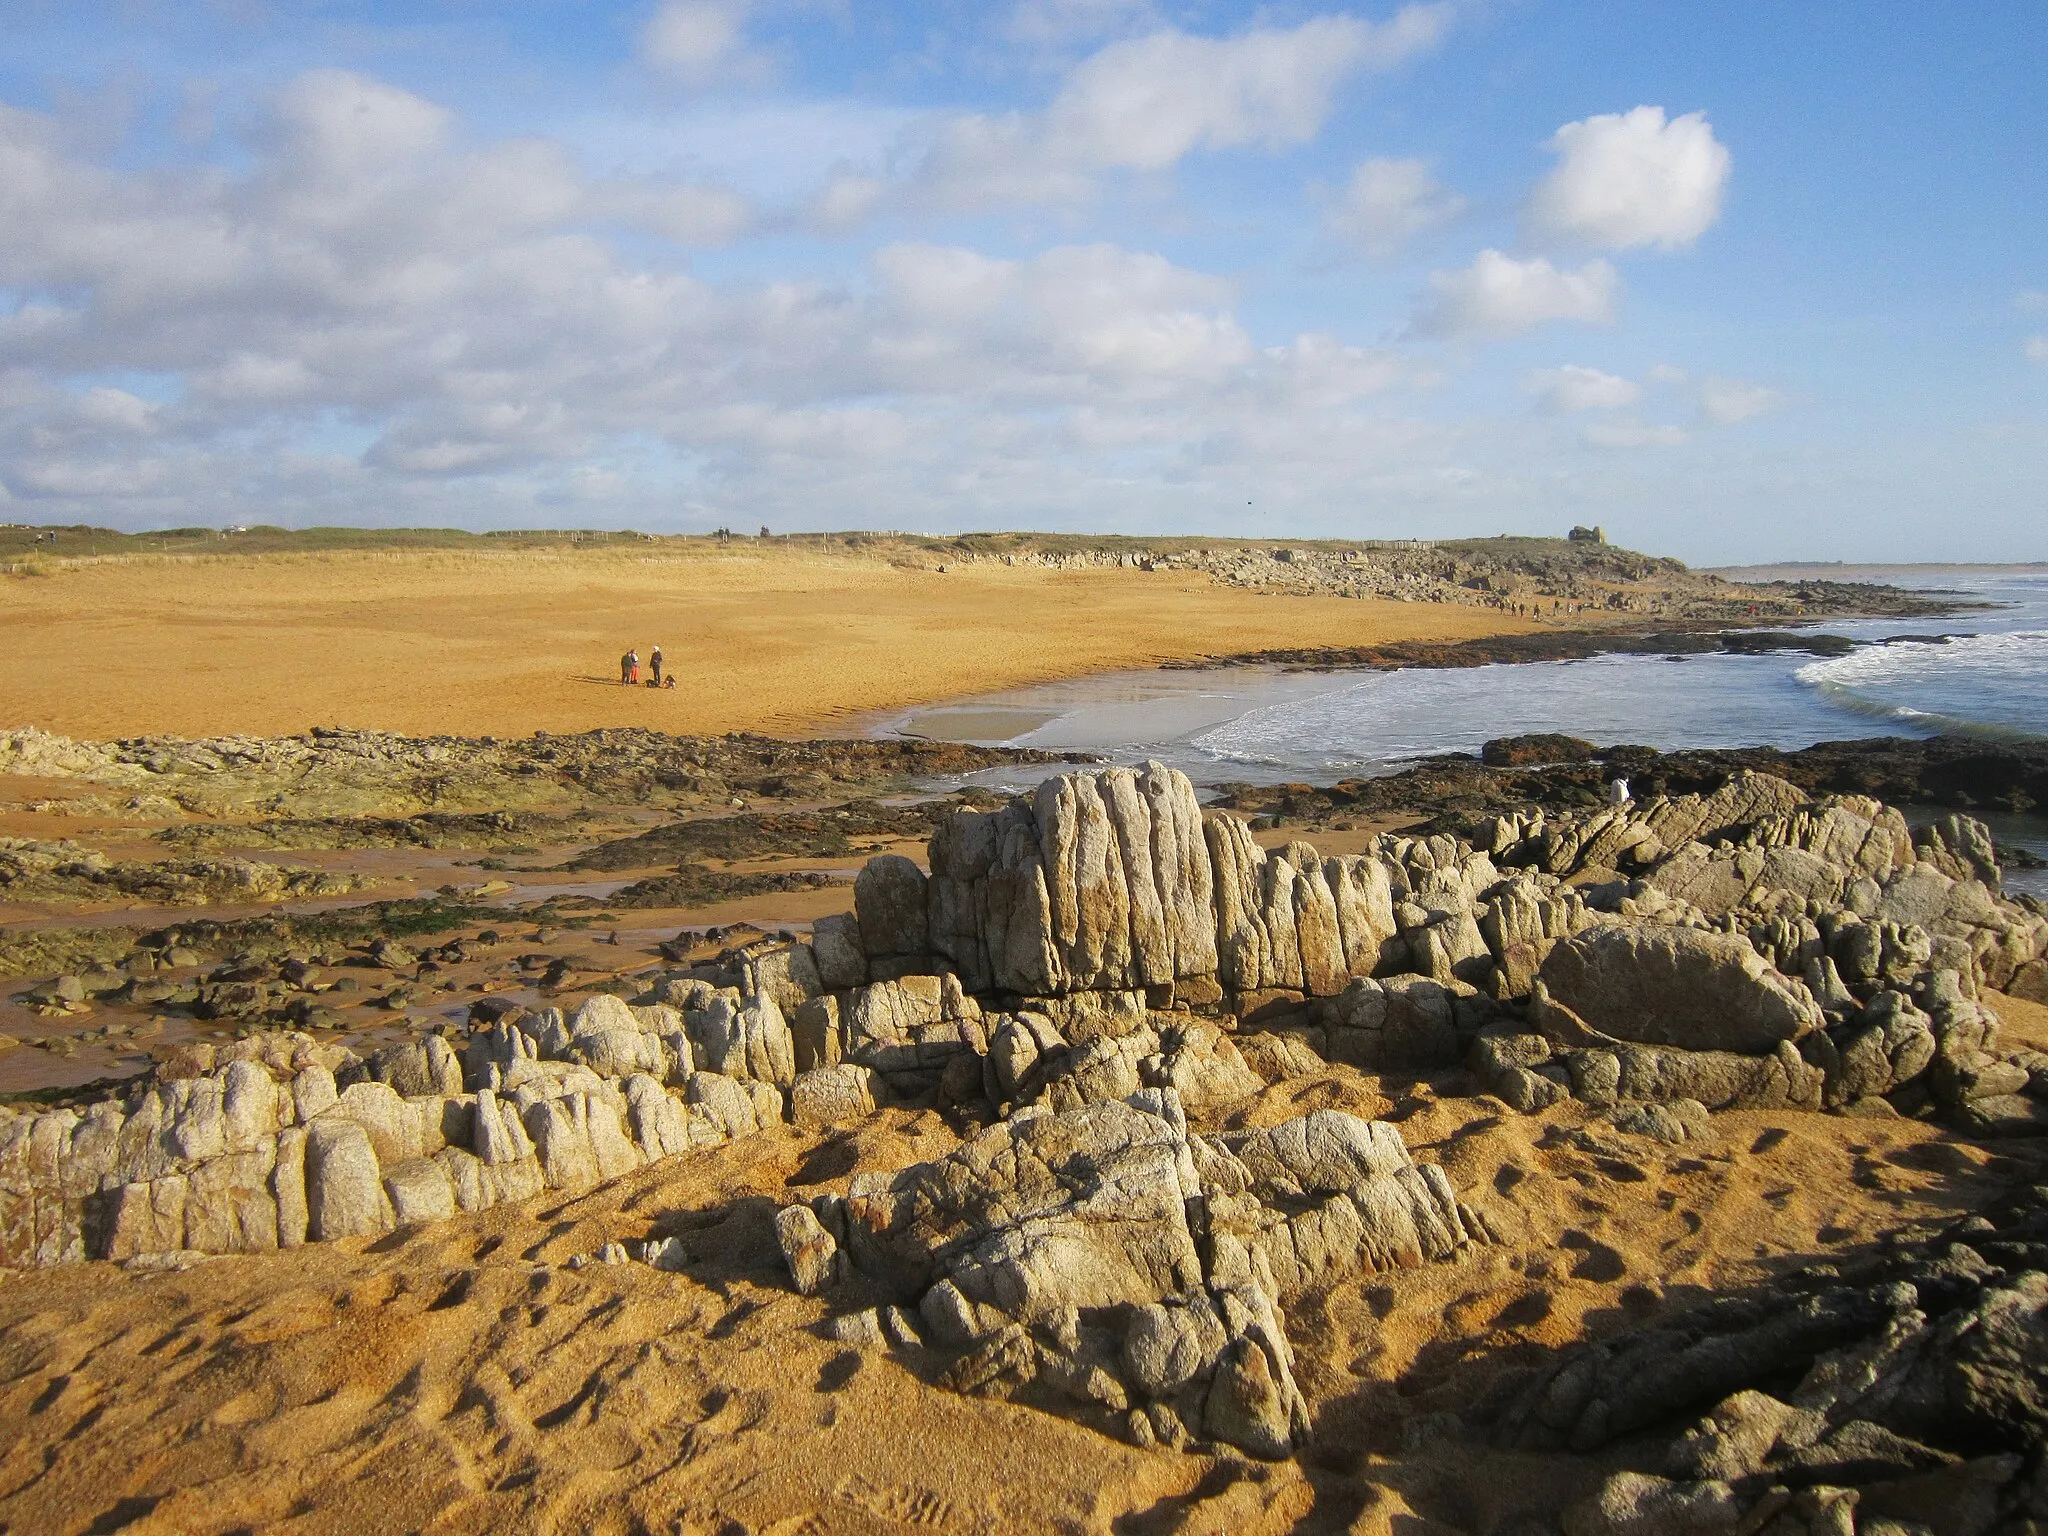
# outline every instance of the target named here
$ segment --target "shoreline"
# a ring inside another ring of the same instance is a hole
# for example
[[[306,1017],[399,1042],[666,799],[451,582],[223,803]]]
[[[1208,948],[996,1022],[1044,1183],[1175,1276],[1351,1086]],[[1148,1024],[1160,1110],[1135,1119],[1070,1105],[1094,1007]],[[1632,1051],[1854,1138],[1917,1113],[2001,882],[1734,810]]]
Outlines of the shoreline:
[[[751,730],[797,740],[859,728],[862,719],[1008,689],[1157,666],[1201,667],[1253,656],[1326,662],[1334,658],[1590,654],[1611,642],[1557,637],[1753,626],[1954,611],[1915,594],[1816,580],[1741,589],[1632,552],[1562,540],[1477,540],[1393,549],[1265,543],[1175,551],[1170,541],[993,538],[604,543],[459,549],[319,549],[194,557],[146,553],[27,565],[0,579],[0,623],[13,663],[0,678],[0,722],[104,741],[153,733],[278,735],[338,724],[413,734],[507,735],[637,726],[697,735]],[[677,689],[620,688],[619,653],[661,644]]]

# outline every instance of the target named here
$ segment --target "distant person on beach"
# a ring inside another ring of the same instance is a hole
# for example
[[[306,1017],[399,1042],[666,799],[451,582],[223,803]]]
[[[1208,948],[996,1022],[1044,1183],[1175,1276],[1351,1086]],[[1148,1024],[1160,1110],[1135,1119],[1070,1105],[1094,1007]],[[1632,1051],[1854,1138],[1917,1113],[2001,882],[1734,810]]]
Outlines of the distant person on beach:
[[[651,676],[651,686],[662,687],[664,682],[664,664],[661,648],[657,645],[651,649],[649,661]]]
[[[639,680],[639,672],[640,664],[636,649],[631,649],[622,657],[621,668],[621,685],[636,685]]]

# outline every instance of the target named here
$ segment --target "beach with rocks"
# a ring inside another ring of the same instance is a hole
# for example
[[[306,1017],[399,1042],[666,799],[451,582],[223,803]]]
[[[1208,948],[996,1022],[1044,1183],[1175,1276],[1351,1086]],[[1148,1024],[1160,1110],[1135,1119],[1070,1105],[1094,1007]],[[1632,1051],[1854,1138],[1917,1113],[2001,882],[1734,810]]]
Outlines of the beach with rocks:
[[[2041,1385],[2048,1359],[2048,907],[2007,878],[2031,859],[1973,812],[2025,811],[2048,782],[2039,745],[1948,737],[1669,753],[1549,733],[1332,783],[1203,784],[1164,764],[890,737],[686,733],[669,724],[419,736],[367,695],[361,725],[264,734],[97,736],[50,718],[0,735],[0,1523],[17,1530],[1128,1531],[1990,1536],[2048,1520]],[[1446,628],[1382,633],[1372,598],[1327,596],[1355,614],[1348,665],[1458,665],[1366,647],[1500,642],[1548,621],[1468,600],[1400,604]],[[1126,551],[966,550],[947,563],[1053,582],[1076,569],[1153,579]],[[1751,606],[1831,601],[1813,588],[1736,594],[1687,634],[1756,634]],[[1683,570],[1640,572],[1612,612],[1669,602]],[[1204,569],[1205,591],[1313,614]]]

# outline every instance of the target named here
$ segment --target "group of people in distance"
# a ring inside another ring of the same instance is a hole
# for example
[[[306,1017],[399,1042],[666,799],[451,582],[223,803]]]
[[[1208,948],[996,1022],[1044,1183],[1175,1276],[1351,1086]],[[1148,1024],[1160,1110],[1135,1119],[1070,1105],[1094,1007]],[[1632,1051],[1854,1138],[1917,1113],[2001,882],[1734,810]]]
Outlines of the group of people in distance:
[[[676,684],[673,676],[665,674],[662,650],[658,645],[651,649],[645,686],[660,688],[674,688]],[[621,685],[636,686],[642,683],[642,664],[636,648],[627,651],[621,658]]]

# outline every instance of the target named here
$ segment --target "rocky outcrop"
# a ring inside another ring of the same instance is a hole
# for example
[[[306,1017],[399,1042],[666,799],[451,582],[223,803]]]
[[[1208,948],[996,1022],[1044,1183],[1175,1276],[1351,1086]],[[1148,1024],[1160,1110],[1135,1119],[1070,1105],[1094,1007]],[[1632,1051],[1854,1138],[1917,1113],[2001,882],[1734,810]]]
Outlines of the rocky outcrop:
[[[1567,1010],[1578,1022],[1608,1039],[1689,1050],[1765,1054],[1822,1026],[1823,1013],[1802,982],[1791,980],[1771,969],[1744,937],[1664,925],[1630,924],[1596,928],[1555,945],[1539,974],[1550,1008]]]
[[[290,1031],[252,1036],[226,1049],[188,1048],[193,1074],[142,1087],[128,1098],[28,1115],[0,1109],[0,1264],[32,1265],[177,1252],[244,1253],[388,1230],[554,1190],[581,1191],[652,1161],[723,1142],[784,1119],[783,1086],[795,1081],[789,1034],[771,997],[718,994],[707,987],[689,1012],[595,995],[567,1017],[553,1008],[477,1027],[460,1053],[436,1035],[362,1059]]]
[[[1894,811],[1855,796],[1808,802],[1782,781],[1742,774],[1714,793],[1608,808],[1580,820],[1517,814],[1490,823],[1479,846],[1444,835],[1377,838],[1360,854],[1325,858],[1304,842],[1266,851],[1237,817],[1201,814],[1185,777],[1151,767],[1065,775],[995,810],[957,812],[934,834],[930,877],[905,858],[873,859],[855,882],[856,913],[819,922],[809,943],[761,939],[704,964],[643,974],[635,1002],[601,993],[569,1012],[484,1006],[462,1041],[426,1036],[355,1061],[284,1033],[163,1075],[122,1099],[0,1120],[0,1261],[24,1263],[185,1248],[232,1252],[372,1229],[591,1182],[797,1114],[806,1125],[843,1125],[890,1101],[958,1108],[974,1119],[1084,1110],[1164,1092],[1197,1113],[1237,1103],[1302,1056],[1384,1073],[1425,1073],[1466,1061],[1485,1090],[1525,1112],[1571,1097],[1683,1138],[1696,1112],[1775,1107],[1937,1114],[1975,1135],[2048,1130],[2048,1063],[2005,1050],[1978,991],[2048,975],[2048,916],[2002,896],[1988,832],[1957,816],[1910,836]],[[231,959],[199,979],[162,980],[150,963],[57,978],[27,996],[39,1012],[72,1013],[111,996],[243,1020],[319,1015],[310,962]],[[426,959],[388,936],[369,946],[368,962],[404,978]]]
[[[1564,1351],[1522,1387],[1492,1427],[1496,1443],[1521,1449],[1590,1451],[1629,1436],[1636,1470],[1617,1472],[1562,1514],[1566,1536],[1611,1536],[1654,1530],[1827,1532],[1896,1529],[1970,1532],[2026,1529],[2048,1493],[2043,1463],[2048,1353],[2048,1226],[2031,1198],[1870,1257],[1790,1275],[1776,1284]]]
[[[10,902],[66,904],[108,902],[170,906],[218,903],[261,903],[351,893],[382,883],[375,879],[229,856],[148,861],[115,860],[74,843],[0,837],[0,897]]]
[[[782,1213],[775,1225],[795,1285],[808,1293],[827,1289],[850,1270],[897,1300],[886,1318],[871,1313],[835,1323],[850,1337],[906,1332],[957,1355],[946,1379],[964,1390],[1015,1389],[1035,1382],[1119,1417],[1141,1441],[1218,1438],[1260,1457],[1284,1457],[1309,1428],[1279,1308],[1287,1296],[1332,1268],[1378,1270],[1453,1256],[1479,1233],[1439,1169],[1414,1166],[1393,1127],[1326,1110],[1265,1130],[1214,1138],[1190,1134],[1172,1089],[1144,1089],[1128,1097],[1056,1111],[1026,1109],[971,1139],[948,1157],[891,1174],[857,1174],[847,1195],[827,1195]]]
[[[932,838],[929,930],[932,950],[959,975],[968,989],[1034,995],[1165,986],[1214,976],[1217,969],[1212,863],[1193,789],[1184,775],[1152,765],[1140,772],[1120,769],[1050,778],[1034,795],[995,812],[957,812]]]

